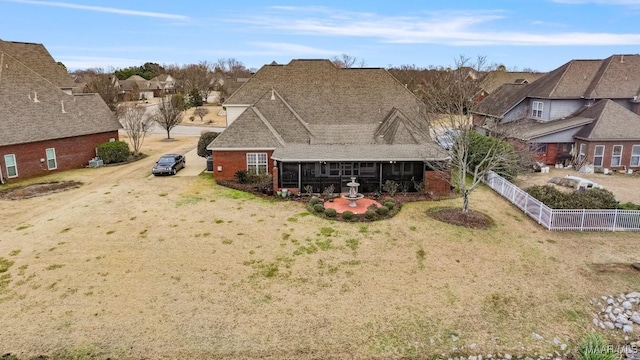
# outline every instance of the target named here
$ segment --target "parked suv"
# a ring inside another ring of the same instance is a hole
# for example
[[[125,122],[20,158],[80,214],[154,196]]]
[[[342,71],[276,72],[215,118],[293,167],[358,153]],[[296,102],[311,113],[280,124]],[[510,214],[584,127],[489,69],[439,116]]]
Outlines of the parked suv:
[[[161,175],[174,175],[181,169],[185,167],[186,162],[184,156],[179,154],[166,154],[161,156],[159,160],[155,164],[152,170],[152,174],[156,176]]]

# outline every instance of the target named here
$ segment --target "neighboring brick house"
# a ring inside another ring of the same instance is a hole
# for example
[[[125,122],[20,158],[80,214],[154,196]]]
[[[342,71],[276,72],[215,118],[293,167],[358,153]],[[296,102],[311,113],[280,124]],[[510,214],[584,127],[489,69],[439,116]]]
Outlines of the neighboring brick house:
[[[363,192],[380,191],[386,180],[408,182],[425,180],[427,191],[446,193],[450,191],[449,183],[432,167],[448,161],[449,155],[430,138],[424,104],[384,69],[374,68],[339,68],[328,60],[293,60],[287,65],[270,64],[263,67],[228,98],[225,104],[228,128],[207,147],[213,152],[214,176],[220,180],[233,180],[237,171],[242,170],[256,174],[268,172],[274,176],[274,188],[287,188],[294,191],[302,191],[310,184],[315,192],[321,192],[326,186],[334,185],[336,191],[346,191],[351,176],[356,176]]]
[[[121,126],[98,94],[71,94],[72,82],[63,69],[59,67],[41,44],[13,43],[0,40],[0,182],[42,175],[55,171],[77,168],[88,164],[89,160],[95,157],[95,149],[100,143],[118,139],[118,130]]]
[[[575,166],[592,165],[597,168],[640,168],[640,76],[640,55],[614,55],[604,60],[573,60],[550,72],[530,84],[504,84],[474,108],[474,125],[493,132],[502,126],[510,131],[508,135],[528,145],[536,154],[539,161],[549,164],[571,161]]]

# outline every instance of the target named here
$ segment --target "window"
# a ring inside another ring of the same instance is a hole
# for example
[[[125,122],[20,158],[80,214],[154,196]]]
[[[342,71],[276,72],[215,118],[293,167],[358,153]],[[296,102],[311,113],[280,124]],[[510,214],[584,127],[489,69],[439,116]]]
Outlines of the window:
[[[632,150],[631,158],[630,162],[630,166],[640,166],[640,145],[633,145]]]
[[[530,146],[530,151],[534,153],[541,154],[543,154],[547,152],[547,143],[531,143]]]
[[[392,174],[397,175],[407,175],[413,173],[413,163],[409,162],[405,162],[397,163],[394,162],[392,165]]]
[[[541,118],[542,118],[543,114],[543,102],[537,101],[533,101],[532,108],[532,117]]]
[[[558,146],[558,153],[569,153],[572,151],[573,145],[572,143],[559,143]]]
[[[611,166],[620,166],[621,164],[622,153],[623,147],[622,145],[614,145],[613,148],[611,163]]]
[[[329,163],[329,176],[332,177],[336,177],[340,176],[340,163],[338,163],[332,162],[334,163]]]
[[[7,177],[9,178],[13,178],[18,176],[17,166],[16,162],[16,158],[14,154],[4,155]]]
[[[256,174],[256,175],[268,173],[267,168],[267,153],[246,153],[247,169],[248,174]]]
[[[603,165],[604,149],[604,145],[596,145],[595,147],[594,156],[594,160],[593,162],[594,166],[598,167],[602,167]]]
[[[46,150],[47,166],[49,170],[52,170],[57,169],[57,164],[55,150],[54,148],[48,148]]]
[[[580,143],[579,154],[579,163],[581,164],[583,163],[586,156],[586,145],[587,144],[583,143],[581,145]]]

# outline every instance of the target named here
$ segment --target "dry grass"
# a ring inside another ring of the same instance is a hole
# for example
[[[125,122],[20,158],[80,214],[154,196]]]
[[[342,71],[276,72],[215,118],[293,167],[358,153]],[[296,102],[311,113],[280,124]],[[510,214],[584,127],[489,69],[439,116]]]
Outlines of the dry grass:
[[[166,144],[152,137],[144,146],[149,158],[121,167],[78,170],[56,175],[55,180],[77,180],[86,184],[79,189],[20,201],[0,201],[0,257],[12,261],[9,282],[0,296],[1,353],[9,352],[23,356],[54,354],[61,358],[319,358],[423,357],[458,351],[464,353],[547,353],[555,349],[552,338],[577,340],[592,327],[588,298],[639,289],[638,273],[605,270],[608,264],[623,264],[638,261],[640,233],[548,233],[485,188],[473,194],[471,207],[488,215],[496,222],[490,230],[472,230],[441,223],[425,215],[430,207],[459,205],[459,200],[407,204],[398,216],[386,221],[363,224],[332,222],[308,215],[301,203],[269,201],[215,185],[210,177],[148,177],[154,154],[196,146],[197,137]],[[533,340],[532,331],[542,335],[546,341]],[[470,351],[471,342],[479,347]]]
[[[209,113],[203,117],[202,121],[199,116],[195,116],[194,112],[196,108],[191,108],[187,110],[183,116],[182,121],[182,125],[194,125],[199,126],[206,125],[220,127],[226,127],[226,116],[219,116],[218,113],[222,110],[222,106],[215,106],[211,104],[205,104],[203,107],[210,111]],[[194,116],[193,122],[189,117]]]

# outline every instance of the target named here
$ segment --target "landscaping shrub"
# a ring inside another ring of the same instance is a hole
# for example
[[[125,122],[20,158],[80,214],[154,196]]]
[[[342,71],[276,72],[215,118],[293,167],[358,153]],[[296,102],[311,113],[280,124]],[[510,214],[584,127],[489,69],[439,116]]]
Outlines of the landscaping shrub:
[[[610,191],[603,189],[590,189],[582,191],[563,192],[550,185],[537,185],[525,189],[526,192],[549,207],[556,209],[614,209],[619,207],[618,202]]]
[[[347,221],[353,219],[354,215],[354,213],[350,211],[346,211],[342,213],[342,218]]]
[[[323,203],[323,200],[317,197],[312,197],[310,201],[311,206],[312,205],[321,204]]]
[[[318,213],[322,213],[324,210],[324,208],[323,204],[315,204],[314,206],[313,204],[313,209]]]
[[[328,208],[324,210],[326,216],[332,218],[334,218],[337,214],[336,210],[332,208]]]
[[[604,341],[600,334],[596,333],[589,333],[580,344],[578,348],[578,358],[582,360],[616,360],[620,358],[618,353],[616,353],[613,346]]]
[[[197,152],[198,156],[202,157],[206,157],[209,155],[211,155],[211,151],[207,150],[206,147],[220,134],[216,132],[205,132],[203,133],[202,133],[198,142],[197,148]]]
[[[640,210],[640,205],[635,204],[631,202],[627,202],[619,205],[619,208],[625,210]]]
[[[388,210],[392,210],[395,206],[395,203],[392,201],[385,201],[383,205],[384,206],[388,208]]]
[[[374,219],[376,214],[375,211],[371,210],[367,210],[364,214],[365,218],[370,219],[368,220]]]
[[[240,170],[236,172],[234,176],[238,182],[238,183],[243,184],[247,184],[249,181],[249,176],[247,172],[248,171]]]
[[[389,196],[393,197],[399,188],[399,184],[392,180],[386,180],[383,186],[383,190],[389,194]]]
[[[97,149],[97,155],[102,159],[105,164],[124,162],[129,158],[130,154],[129,146],[126,142],[122,141],[113,141],[100,144]]]
[[[389,208],[386,206],[382,206],[377,209],[377,213],[382,216],[387,215],[389,212]]]

